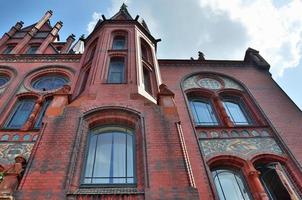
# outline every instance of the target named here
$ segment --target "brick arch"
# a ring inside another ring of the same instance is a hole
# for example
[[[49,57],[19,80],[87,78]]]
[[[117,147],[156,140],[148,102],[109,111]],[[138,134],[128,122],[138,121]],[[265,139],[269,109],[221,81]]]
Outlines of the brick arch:
[[[79,146],[75,145],[74,153],[71,158],[72,161],[76,167],[71,170],[70,181],[70,185],[67,185],[71,191],[75,188],[79,188],[81,184],[81,179],[83,175],[83,171],[80,169],[83,169],[85,165],[87,146],[89,135],[94,128],[110,126],[115,126],[119,127],[122,126],[126,128],[130,128],[133,133],[135,137],[135,151],[136,149],[135,156],[136,176],[137,180],[136,187],[138,190],[142,190],[144,188],[147,177],[146,169],[145,168],[146,164],[145,157],[145,145],[144,124],[143,119],[140,112],[130,108],[118,106],[105,106],[103,107],[94,107],[87,110],[82,113],[80,120],[78,131],[76,138],[76,142]]]
[[[87,122],[90,129],[98,125],[99,124],[105,125],[110,124],[116,124],[125,125],[130,127],[135,128],[137,123],[139,123],[140,116],[139,112],[136,111],[132,109],[121,107],[99,107],[85,112],[83,116],[83,119]]]
[[[233,77],[223,73],[210,71],[196,71],[198,72],[194,72],[186,75],[181,79],[180,84],[180,85],[183,90],[183,84],[186,79],[187,81],[187,79],[197,75],[205,75],[209,77],[209,78],[212,77],[214,78],[215,76],[219,76],[227,78],[233,81],[239,85],[246,91],[248,92],[248,88],[246,87],[244,83],[237,79]]]
[[[259,162],[281,162],[279,163],[284,164],[286,163],[288,159],[284,156],[274,154],[266,153],[260,153],[255,155],[251,158],[251,162],[254,164],[258,163]]]
[[[207,163],[210,168],[223,167],[233,167],[239,169],[243,168],[247,163],[248,162],[244,159],[238,156],[232,155],[219,155],[211,158],[207,161]]]

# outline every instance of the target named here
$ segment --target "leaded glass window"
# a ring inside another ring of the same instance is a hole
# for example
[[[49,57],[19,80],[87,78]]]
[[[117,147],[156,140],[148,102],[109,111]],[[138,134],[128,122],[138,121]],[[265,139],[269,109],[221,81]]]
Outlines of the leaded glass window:
[[[212,171],[212,174],[214,181],[215,186],[220,200],[251,200],[250,195],[248,191],[248,189],[240,172],[234,170],[224,169],[220,169]]]
[[[13,110],[13,111],[8,119],[7,124],[6,122],[5,128],[15,129],[19,129],[22,128],[22,127],[28,119],[33,109],[35,104],[35,100],[33,99],[22,99],[17,102]]]
[[[124,62],[124,58],[118,57],[114,58],[111,58],[109,68],[108,83],[123,83],[124,81],[125,66]]]
[[[206,125],[204,126],[211,125],[218,125],[218,121],[215,114],[211,104],[210,101],[201,99],[192,99],[194,100],[190,100],[191,111],[192,111],[194,119],[196,125]]]
[[[239,101],[223,100],[223,104],[226,111],[231,121],[236,125],[249,125],[250,123],[250,121],[248,117],[245,109],[241,102]]]
[[[84,174],[82,184],[131,184],[135,183],[134,166],[134,136],[132,132],[128,129],[117,127],[102,127],[104,128],[96,129],[90,132],[88,140],[87,156],[86,159]]]
[[[68,83],[68,80],[64,77],[60,75],[49,75],[38,78],[36,81],[35,81],[32,83],[32,87],[36,89],[44,91],[57,89],[62,87]]]

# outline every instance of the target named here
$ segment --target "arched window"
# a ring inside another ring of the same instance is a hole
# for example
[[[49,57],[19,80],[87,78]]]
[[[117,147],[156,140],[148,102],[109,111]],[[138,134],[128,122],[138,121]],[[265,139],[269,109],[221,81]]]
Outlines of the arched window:
[[[204,126],[211,125],[218,125],[218,121],[215,114],[211,104],[210,101],[202,99],[191,99],[190,102],[191,110],[193,114],[194,120],[196,125],[206,125]]]
[[[109,127],[105,127],[99,128],[92,130],[89,134],[86,160],[82,183],[85,184],[131,184],[135,183],[134,166],[134,155],[135,151],[134,146],[134,136],[131,130],[124,128],[111,126]]]
[[[112,45],[112,49],[116,50],[125,49],[126,43],[125,36],[119,35],[118,35],[114,37]]]
[[[40,90],[44,91],[57,89],[62,87],[66,84],[68,83],[68,79],[65,77],[61,75],[48,75],[39,78],[32,83],[32,87],[38,90]]]
[[[5,125],[5,128],[14,129],[20,129],[25,123],[29,117],[33,109],[35,104],[35,100],[33,99],[20,99],[22,100],[18,100]]]
[[[251,199],[249,194],[248,189],[240,172],[238,171],[227,169],[219,169],[212,171],[212,174],[216,189],[220,200],[249,200]]]
[[[125,65],[124,58],[122,57],[114,57],[110,59],[109,69],[108,78],[108,83],[124,83],[125,69]]]
[[[291,199],[291,197],[289,193],[283,183],[282,180],[278,174],[276,168],[278,163],[270,163],[268,164],[261,164],[257,166],[257,170],[260,171],[260,179],[267,193],[271,200],[287,199]]]
[[[227,99],[223,99],[223,104],[227,114],[232,122],[236,125],[247,125],[251,124],[251,123],[246,110],[243,104],[240,100]]]
[[[34,128],[39,128],[41,127],[43,118],[47,109],[51,102],[50,98],[49,100],[48,98],[43,104],[38,116],[38,117],[34,126]]]
[[[4,75],[1,74],[0,77],[0,87],[4,85],[8,82],[10,78],[8,76]]]

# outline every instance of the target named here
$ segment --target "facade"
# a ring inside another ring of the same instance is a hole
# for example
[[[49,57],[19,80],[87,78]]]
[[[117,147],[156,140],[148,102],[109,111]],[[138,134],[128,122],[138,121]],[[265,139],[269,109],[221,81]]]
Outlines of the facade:
[[[122,5],[120,11],[109,20],[104,16],[96,25],[92,33],[86,38],[82,37],[73,44],[75,35],[70,35],[65,42],[60,42],[58,33],[63,24],[59,21],[52,27],[50,23],[51,11],[49,11],[35,24],[23,28],[23,22],[18,22],[0,39],[0,199],[171,199],[272,200],[301,199],[302,187],[302,175],[301,171],[302,157],[302,113],[274,81],[269,72],[269,65],[256,50],[248,48],[242,61],[220,60],[206,60],[201,53],[198,59],[156,59],[157,40],[152,36],[145,22],[138,16],[134,18],[128,13],[126,6]]]

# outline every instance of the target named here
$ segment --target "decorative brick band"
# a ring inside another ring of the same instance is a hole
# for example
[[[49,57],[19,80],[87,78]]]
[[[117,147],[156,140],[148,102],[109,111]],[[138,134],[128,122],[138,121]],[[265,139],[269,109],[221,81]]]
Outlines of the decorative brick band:
[[[196,187],[194,178],[191,165],[188,154],[185,142],[182,128],[180,122],[178,122],[176,123],[178,134],[180,139],[182,151],[185,159],[185,162],[188,175],[190,183],[190,186],[195,188]]]

